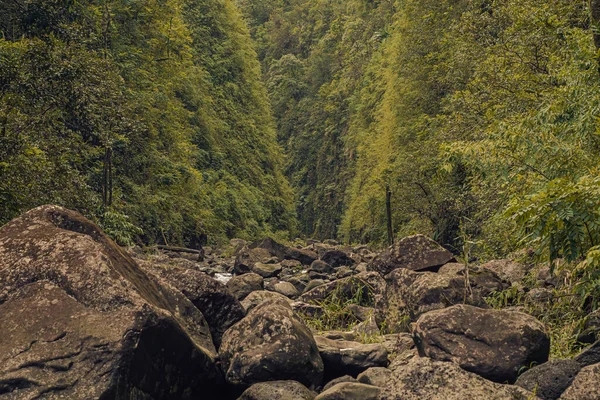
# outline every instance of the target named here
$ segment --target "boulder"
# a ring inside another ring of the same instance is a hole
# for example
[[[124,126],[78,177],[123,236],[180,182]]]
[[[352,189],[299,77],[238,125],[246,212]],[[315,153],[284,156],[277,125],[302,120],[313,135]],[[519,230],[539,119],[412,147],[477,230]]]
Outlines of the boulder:
[[[269,278],[278,276],[282,271],[282,265],[277,263],[278,264],[265,264],[258,262],[251,267],[251,271],[265,278]]]
[[[310,271],[311,271],[323,274],[329,274],[334,272],[335,270],[333,267],[326,262],[321,260],[315,260],[310,266],[309,272]]]
[[[227,287],[240,301],[244,299],[251,293],[255,291],[263,290],[264,286],[264,279],[260,275],[253,273],[249,273],[237,276],[236,276],[229,280],[226,285]]]
[[[357,271],[356,273],[349,267],[344,267],[346,266],[342,267],[339,267],[336,271],[334,275],[335,279],[342,279],[357,274]]]
[[[235,260],[234,266],[234,270],[236,274],[241,275],[252,271],[256,263],[275,263],[278,261],[268,250],[261,248],[253,248],[240,251]]]
[[[321,336],[314,336],[325,367],[325,373],[327,378],[333,378],[345,375],[357,376],[358,374],[371,367],[385,367],[388,363],[388,354],[386,348],[382,345],[377,343],[373,344],[365,344],[344,340],[334,340]]]
[[[303,291],[303,293],[305,293],[309,292],[313,289],[326,283],[324,280],[320,279],[313,279],[308,282]]]
[[[600,385],[597,384],[600,380],[600,364],[594,364],[582,368],[568,388],[564,392],[560,398],[562,400],[596,400],[600,399]]]
[[[309,265],[314,261],[318,259],[318,255],[310,250],[288,247],[277,242],[271,238],[266,238],[252,243],[249,247],[252,249],[264,249],[281,260],[287,259],[300,261],[304,265]]]
[[[392,371],[387,368],[379,367],[370,368],[358,375],[357,380],[362,383],[379,387],[384,388],[386,387],[392,375]]]
[[[370,316],[367,320],[363,321],[358,324],[352,329],[355,333],[364,337],[377,337],[381,336],[381,333],[378,324],[377,324],[375,316]]]
[[[257,306],[264,302],[268,300],[276,300],[278,299],[287,302],[291,304],[292,300],[281,294],[276,292],[263,290],[251,292],[241,303],[242,307],[244,308],[246,312],[249,312]]]
[[[294,299],[300,295],[299,291],[298,291],[294,285],[288,282],[282,281],[281,281],[272,285],[272,290],[285,296],[291,299]]]
[[[405,238],[399,241],[375,257],[368,265],[368,270],[377,272],[384,276],[396,269],[401,268],[405,268],[414,271],[436,271],[443,265],[454,260],[454,256],[440,245],[431,239],[423,235],[413,235]]]
[[[298,382],[294,381],[273,381],[269,382],[263,382],[254,384],[243,393],[237,400],[313,400],[317,394]]]
[[[488,307],[482,295],[485,291],[480,290],[477,286],[479,279],[472,275],[470,281],[473,295],[465,297],[465,277],[451,270],[444,273],[422,272],[414,272],[407,269],[398,269],[387,275],[387,286],[384,309],[385,317],[390,332],[400,332],[406,329],[409,322],[417,320],[420,315],[433,310],[442,309],[455,304],[463,304],[465,300],[469,304],[484,308]],[[505,287],[502,281],[498,279],[494,281],[498,289]],[[492,277],[483,279],[481,281],[494,280]]]
[[[302,263],[296,260],[287,259],[282,261],[281,262],[282,267],[290,269],[297,269],[301,267],[302,265]]]
[[[3,330],[0,345],[0,392],[14,398],[140,398],[165,399],[218,398],[223,380],[216,362],[216,353],[208,326],[201,312],[180,292],[142,269],[128,254],[105,235],[98,227],[78,213],[56,206],[42,206],[29,212],[0,228],[0,324]]]
[[[584,321],[584,325],[581,332],[578,336],[577,340],[578,342],[591,344],[600,338],[600,308],[588,314]]]
[[[330,381],[323,387],[322,392],[326,391],[332,387],[340,383],[347,382],[351,382],[358,383],[357,379],[349,375],[345,375],[334,379]]]
[[[318,259],[318,255],[312,251],[306,249],[302,249],[288,248],[285,255],[285,258],[300,261],[304,265],[311,265],[314,261]]]
[[[360,383],[344,382],[336,385],[323,392],[316,397],[315,400],[377,400],[381,389],[375,386],[367,385]]]
[[[467,305],[456,305],[442,310],[432,311],[421,316],[413,327],[413,334],[420,354],[440,361],[453,361],[465,369],[493,381],[502,383],[515,381],[521,369],[535,363],[544,363],[549,359],[550,341],[543,324],[533,317],[519,312],[487,309],[483,309]]]
[[[325,253],[321,255],[321,260],[329,265],[334,268],[337,268],[343,266],[350,266],[354,264],[354,260],[350,257],[344,252],[340,250],[334,250],[329,250],[325,252]]]
[[[415,357],[406,361],[396,364],[393,369],[387,385],[382,389],[379,400],[421,400],[425,399],[430,400],[535,400],[536,396],[520,387],[495,383],[462,369],[455,363],[435,361],[428,358]]]
[[[355,304],[350,304],[345,308],[350,312],[360,321],[364,321],[368,320],[372,317],[376,317],[378,321],[381,319],[381,313],[375,308],[369,307],[365,307]]]
[[[302,320],[295,315],[290,306],[286,302],[277,300],[269,300],[257,306],[243,319],[228,330],[224,335],[220,350],[220,356],[226,379],[229,384],[237,387],[244,388],[256,383],[275,380],[295,380],[310,388],[315,388],[320,385],[323,375],[323,363],[313,336]]]
[[[594,343],[586,348],[573,359],[584,367],[587,366],[600,363],[600,340]]]
[[[302,293],[305,289],[307,285],[310,280],[309,276],[305,274],[299,274],[286,279],[289,282],[297,289],[299,293]]]
[[[491,270],[504,280],[505,280],[518,287],[523,287],[523,280],[532,267],[525,264],[506,259],[494,260],[482,265],[481,268]]]
[[[565,390],[570,386],[574,379],[581,369],[581,365],[575,361],[571,360],[558,360],[552,360],[532,368],[520,375],[515,384],[525,389],[535,393],[540,398],[546,400],[553,400],[558,399]]]
[[[212,337],[217,349],[220,345],[222,336],[227,329],[244,317],[246,313],[244,309],[238,300],[227,287],[204,273],[196,270],[164,267],[152,267],[151,271],[165,280],[170,284],[182,292],[203,314],[209,326]],[[148,268],[145,264],[141,265]]]

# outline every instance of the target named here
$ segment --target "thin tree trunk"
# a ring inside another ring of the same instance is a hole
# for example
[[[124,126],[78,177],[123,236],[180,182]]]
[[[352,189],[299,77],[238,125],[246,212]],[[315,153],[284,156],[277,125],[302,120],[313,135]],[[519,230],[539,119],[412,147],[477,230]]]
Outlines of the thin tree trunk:
[[[394,241],[393,232],[392,215],[391,204],[391,197],[392,193],[390,188],[388,184],[386,187],[386,206],[387,220],[387,224],[388,242],[390,246],[393,245]]]

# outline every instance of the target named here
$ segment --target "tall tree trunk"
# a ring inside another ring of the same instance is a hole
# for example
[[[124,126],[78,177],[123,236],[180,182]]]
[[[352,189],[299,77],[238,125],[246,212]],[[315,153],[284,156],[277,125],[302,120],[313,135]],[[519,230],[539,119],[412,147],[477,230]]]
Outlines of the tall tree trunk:
[[[102,194],[103,206],[106,207],[112,204],[113,181],[112,160],[112,150],[110,147],[106,147],[105,152],[103,166]]]
[[[386,204],[387,224],[388,242],[390,246],[394,244],[393,226],[392,221],[391,199],[392,193],[390,188],[388,184],[386,187]]]

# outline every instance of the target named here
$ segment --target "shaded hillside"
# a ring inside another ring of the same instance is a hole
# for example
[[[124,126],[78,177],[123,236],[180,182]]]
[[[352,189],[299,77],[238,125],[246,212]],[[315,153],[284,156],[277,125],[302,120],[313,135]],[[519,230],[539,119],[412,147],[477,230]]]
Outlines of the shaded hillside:
[[[164,242],[197,245],[203,232],[216,239],[234,236],[254,237],[259,233],[294,230],[290,188],[282,174],[280,150],[275,141],[274,127],[255,55],[245,26],[231,1],[88,1],[50,2],[33,0],[24,2],[1,1],[3,17],[0,23],[1,94],[0,99],[0,223],[33,206],[51,202],[75,208],[96,219],[111,234],[125,244],[138,234],[148,242]]]

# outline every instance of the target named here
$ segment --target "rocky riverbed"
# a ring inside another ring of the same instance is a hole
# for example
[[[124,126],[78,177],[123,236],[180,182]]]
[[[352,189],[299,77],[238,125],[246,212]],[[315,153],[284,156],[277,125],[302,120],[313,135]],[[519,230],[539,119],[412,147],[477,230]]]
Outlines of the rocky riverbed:
[[[164,250],[123,249],[110,240],[98,227],[77,213],[55,206],[43,206],[30,211],[0,229],[0,398],[13,399],[337,399],[600,399],[600,343],[593,344],[572,360],[549,359],[550,339],[543,322],[518,310],[494,310],[487,305],[485,297],[521,283],[525,272],[515,263],[503,260],[468,269],[437,243],[420,235],[405,238],[386,250],[376,253],[366,246],[350,247],[331,241],[310,241],[289,247],[269,238],[251,243],[235,238],[226,249],[204,248],[204,255]]]

